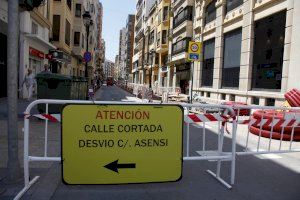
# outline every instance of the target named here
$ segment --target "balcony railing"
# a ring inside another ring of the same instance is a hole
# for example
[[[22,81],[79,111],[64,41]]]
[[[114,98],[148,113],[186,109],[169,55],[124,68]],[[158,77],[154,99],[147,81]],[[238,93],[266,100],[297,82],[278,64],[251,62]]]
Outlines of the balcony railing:
[[[173,27],[174,29],[184,22],[185,21],[190,20],[188,21],[192,21],[193,19],[193,8],[192,6],[188,6],[184,9],[178,14],[174,17]]]

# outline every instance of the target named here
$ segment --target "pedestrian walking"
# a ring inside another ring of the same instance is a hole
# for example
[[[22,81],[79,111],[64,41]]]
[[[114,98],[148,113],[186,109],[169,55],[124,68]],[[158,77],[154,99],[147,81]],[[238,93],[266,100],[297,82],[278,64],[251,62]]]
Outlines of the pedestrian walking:
[[[22,86],[23,88],[24,84],[25,84],[27,91],[27,99],[29,102],[32,98],[34,88],[36,84],[35,75],[33,74],[31,69],[28,69],[28,72],[23,81]]]
[[[51,72],[48,65],[46,63],[44,66],[44,70],[40,73],[46,74],[44,73],[51,73]]]

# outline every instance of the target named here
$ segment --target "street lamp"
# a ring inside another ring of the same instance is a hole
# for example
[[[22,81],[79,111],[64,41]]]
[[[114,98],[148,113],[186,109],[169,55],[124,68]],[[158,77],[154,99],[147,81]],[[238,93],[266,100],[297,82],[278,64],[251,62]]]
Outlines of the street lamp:
[[[93,22],[91,18],[90,12],[89,11],[85,11],[83,15],[82,16],[83,18],[83,22],[85,26],[86,30],[86,52],[90,51],[89,50],[88,44],[89,42],[89,36],[90,28],[93,24]],[[88,63],[86,60],[85,65],[85,77],[88,78]]]
[[[150,52],[150,53],[152,56],[151,66],[150,71],[149,84],[149,88],[151,91],[152,87],[152,75],[153,61],[153,54],[156,52],[152,49]]]
[[[89,40],[89,36],[90,28],[93,24],[93,22],[91,18],[91,16],[89,12],[90,11],[85,11],[83,15],[82,14],[83,20],[83,22],[85,26],[86,30],[86,54],[89,50],[89,46],[88,48]],[[85,77],[87,80],[87,93],[89,93],[89,87],[88,70],[88,60],[85,60]],[[87,95],[87,100],[89,99],[89,95]]]

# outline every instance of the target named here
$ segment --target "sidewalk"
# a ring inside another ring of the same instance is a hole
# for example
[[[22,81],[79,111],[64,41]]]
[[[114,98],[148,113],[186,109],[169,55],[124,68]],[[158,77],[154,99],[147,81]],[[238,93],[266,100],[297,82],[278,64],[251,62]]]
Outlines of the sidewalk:
[[[29,101],[28,101],[25,99],[18,99],[18,118],[23,118],[24,115],[23,114],[29,104],[33,101],[35,100]],[[7,98],[0,98],[0,119],[7,119]],[[35,108],[31,109],[34,110],[31,112],[35,113],[38,113],[37,109]]]

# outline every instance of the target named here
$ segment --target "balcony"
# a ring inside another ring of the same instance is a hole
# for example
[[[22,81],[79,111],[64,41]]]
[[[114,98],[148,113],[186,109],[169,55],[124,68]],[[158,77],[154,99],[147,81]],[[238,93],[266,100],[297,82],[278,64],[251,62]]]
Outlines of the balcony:
[[[173,29],[175,29],[183,23],[183,22],[188,21],[192,21],[193,19],[193,8],[192,6],[188,6],[184,9],[174,17],[173,24]]]
[[[188,48],[189,41],[191,41],[191,38],[185,38],[183,39],[179,41],[178,41],[172,45],[172,56],[175,55],[185,52],[187,52],[187,48]]]

